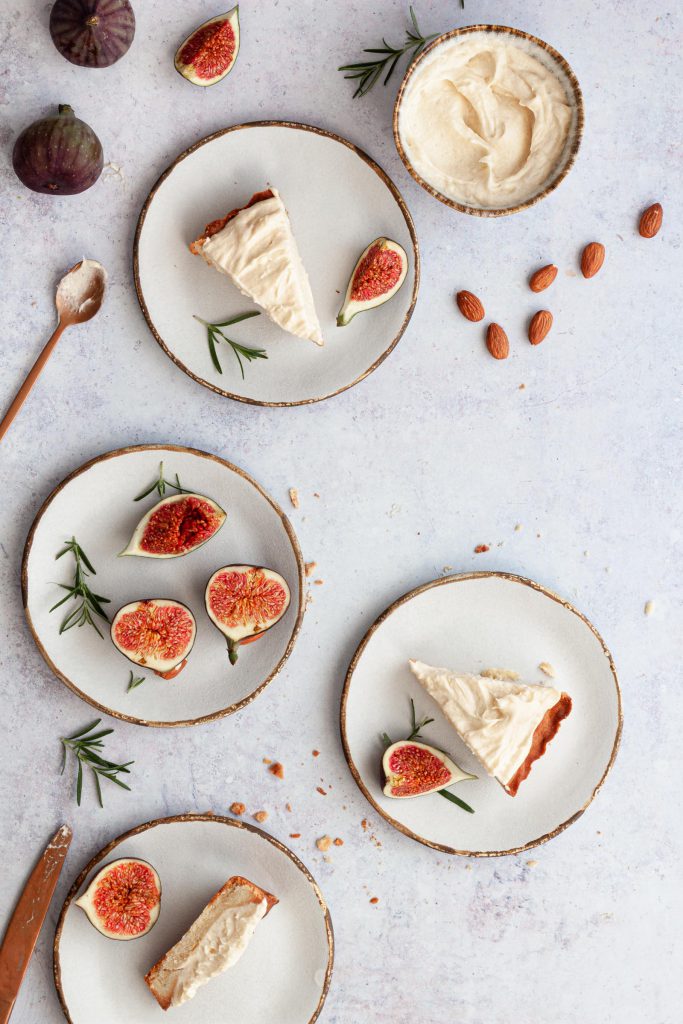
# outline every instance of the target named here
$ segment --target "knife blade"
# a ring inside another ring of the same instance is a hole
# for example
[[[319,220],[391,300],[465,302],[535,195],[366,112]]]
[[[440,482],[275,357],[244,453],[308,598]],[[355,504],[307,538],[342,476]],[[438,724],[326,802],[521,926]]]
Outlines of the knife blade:
[[[30,876],[18,901],[5,933],[0,951],[0,1024],[7,1024],[50,904],[72,837],[70,826],[62,825],[48,845]]]

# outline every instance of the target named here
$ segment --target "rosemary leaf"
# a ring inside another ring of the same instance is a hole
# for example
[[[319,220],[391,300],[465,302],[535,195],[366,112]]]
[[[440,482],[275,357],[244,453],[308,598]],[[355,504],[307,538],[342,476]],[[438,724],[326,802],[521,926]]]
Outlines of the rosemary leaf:
[[[464,810],[470,813],[474,813],[473,808],[455,795],[444,789],[438,791],[438,794],[456,804]]]
[[[132,690],[136,688],[145,682],[145,677],[136,677],[131,669],[130,676],[126,692],[130,692]]]

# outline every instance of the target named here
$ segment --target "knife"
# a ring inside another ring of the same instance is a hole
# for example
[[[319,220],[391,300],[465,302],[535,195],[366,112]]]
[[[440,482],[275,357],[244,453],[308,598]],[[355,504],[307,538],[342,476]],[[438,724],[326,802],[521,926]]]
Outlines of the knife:
[[[18,901],[5,933],[0,952],[0,1024],[7,1024],[46,915],[72,839],[72,832],[68,825],[63,825],[51,840],[33,871]]]

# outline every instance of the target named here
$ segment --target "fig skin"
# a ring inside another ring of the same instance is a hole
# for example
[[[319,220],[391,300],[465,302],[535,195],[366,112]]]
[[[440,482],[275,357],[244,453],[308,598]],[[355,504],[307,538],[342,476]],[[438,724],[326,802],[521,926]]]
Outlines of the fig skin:
[[[51,11],[49,28],[54,45],[65,59],[78,66],[93,68],[103,68],[111,66],[124,56],[132,44],[136,26],[134,12],[129,0],[56,0]]]
[[[192,84],[204,87],[209,87],[223,80],[234,67],[239,53],[240,41],[239,6],[235,6],[232,10],[208,20],[199,26],[185,39],[176,52],[174,59],[174,65],[179,74]],[[216,25],[216,34],[220,29],[220,25],[227,22],[233,33],[233,48],[231,56],[226,60],[224,55],[216,55],[216,41],[212,31],[212,26]],[[218,67],[214,75],[203,74],[197,66],[203,57],[205,61],[212,56],[217,61]],[[200,42],[200,48],[191,60],[187,62],[188,52],[185,48],[191,48],[195,42]]]
[[[130,941],[142,937],[150,932],[158,920],[161,905],[162,889],[160,878],[154,867],[146,861],[136,858],[120,858],[108,863],[97,872],[84,892],[74,903],[83,910],[92,926],[101,934],[107,938],[117,941]],[[144,929],[133,934],[126,934],[121,931],[108,930],[94,904],[94,898],[99,884],[110,872],[127,865],[141,865],[152,872],[154,884],[158,894],[158,898],[155,904],[147,909],[149,913],[149,922]]]
[[[61,196],[80,194],[90,188],[99,178],[103,168],[103,151],[100,141],[94,131],[84,122],[75,116],[69,104],[61,104],[57,115],[37,120],[23,130],[15,142],[12,159],[14,171],[25,186],[35,192],[48,195]]]

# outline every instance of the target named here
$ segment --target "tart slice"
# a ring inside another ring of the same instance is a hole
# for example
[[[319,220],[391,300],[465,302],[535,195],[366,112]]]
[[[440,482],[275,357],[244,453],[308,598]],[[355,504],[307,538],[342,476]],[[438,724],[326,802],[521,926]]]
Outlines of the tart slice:
[[[522,781],[528,776],[534,762],[544,754],[548,744],[555,736],[562,720],[568,716],[572,707],[571,697],[546,685],[531,685],[478,675],[458,674],[444,668],[436,668],[411,659],[409,665],[415,677],[440,706],[447,719],[471,751],[481,762],[488,774],[496,778],[510,796],[515,796]]]
[[[145,976],[145,981],[163,1010],[180,1005],[192,998],[200,987],[232,966],[241,958],[259,923],[279,900],[242,876],[232,876],[209,902],[197,919],[183,936]]]
[[[189,246],[192,252],[203,257],[212,266],[229,277],[241,292],[262,307],[271,320],[287,332],[320,345],[324,344],[308,277],[298,250],[287,212],[277,190],[269,189],[254,194],[246,205],[207,225],[203,234]]]

